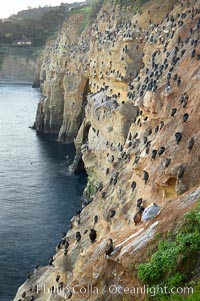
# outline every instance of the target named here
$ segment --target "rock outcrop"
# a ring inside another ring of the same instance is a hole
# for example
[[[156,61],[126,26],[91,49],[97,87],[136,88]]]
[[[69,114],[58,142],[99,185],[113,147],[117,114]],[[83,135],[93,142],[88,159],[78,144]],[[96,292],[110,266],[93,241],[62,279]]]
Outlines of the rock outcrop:
[[[61,31],[60,31],[56,41],[49,41],[43,54],[43,62],[41,66],[40,80],[43,96],[38,107],[38,112],[36,118],[35,127],[38,131],[54,133],[59,133],[58,139],[61,141],[73,141],[74,137],[76,137],[78,131],[83,120],[85,106],[87,101],[86,96],[88,92],[89,74],[88,54],[89,46],[89,39],[86,34],[80,37],[80,27],[84,20],[84,14],[78,13],[73,15],[64,23]]]
[[[183,218],[183,214],[193,208],[200,195],[200,155],[199,151],[200,139],[199,122],[200,118],[199,105],[199,39],[200,19],[199,0],[192,3],[181,1],[150,1],[136,12],[131,7],[122,8],[107,1],[101,9],[95,21],[80,34],[80,29],[85,14],[74,14],[63,26],[56,41],[49,42],[44,50],[40,78],[43,95],[39,104],[35,126],[37,131],[57,133],[60,141],[74,141],[76,148],[76,156],[71,170],[75,172],[82,160],[88,175],[88,183],[85,193],[88,199],[83,205],[83,209],[74,216],[69,229],[58,248],[51,265],[35,271],[33,276],[20,288],[15,299],[19,299],[24,291],[34,290],[34,286],[43,286],[39,292],[34,292],[36,300],[100,300],[123,300],[124,294],[111,294],[108,288],[112,284],[118,287],[134,287],[142,285],[137,276],[136,265],[146,259],[146,251],[154,239],[156,233],[166,233],[174,230],[176,226]],[[144,207],[155,201],[161,208],[160,214],[147,224],[143,223],[136,227],[133,221],[138,199],[142,199]],[[65,296],[56,290],[50,298],[48,293],[44,294],[44,288],[49,289],[58,283],[65,288]],[[108,238],[112,238],[114,246],[113,255],[105,259],[105,249]],[[88,235],[91,228],[97,230],[97,239],[92,245]],[[126,296],[127,300],[135,300],[130,291]],[[145,296],[142,294],[136,297],[143,301]],[[57,274],[61,278],[56,282]]]
[[[0,70],[0,82],[17,83],[32,83],[34,79],[34,75],[36,71],[35,64],[36,66],[36,59],[24,56],[24,57],[12,54],[12,55],[6,54],[2,59],[2,64]]]

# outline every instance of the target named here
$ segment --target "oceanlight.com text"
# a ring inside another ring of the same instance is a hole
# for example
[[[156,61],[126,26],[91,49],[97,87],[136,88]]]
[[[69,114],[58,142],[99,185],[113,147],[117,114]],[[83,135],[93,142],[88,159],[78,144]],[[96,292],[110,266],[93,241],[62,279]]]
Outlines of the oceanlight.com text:
[[[192,287],[175,287],[169,288],[166,286],[162,287],[157,285],[153,287],[146,285],[139,287],[138,286],[134,287],[123,287],[120,285],[113,284],[109,286],[110,285],[105,285],[102,289],[92,285],[83,286],[78,284],[69,288],[68,286],[59,287],[59,285],[50,288],[43,285],[37,285],[37,294],[41,293],[48,294],[56,294],[56,293],[60,295],[65,296],[69,294],[95,295],[104,294],[119,295],[124,294],[137,296],[144,295],[154,296],[162,294],[165,295],[171,294],[188,295],[193,294],[194,291]]]

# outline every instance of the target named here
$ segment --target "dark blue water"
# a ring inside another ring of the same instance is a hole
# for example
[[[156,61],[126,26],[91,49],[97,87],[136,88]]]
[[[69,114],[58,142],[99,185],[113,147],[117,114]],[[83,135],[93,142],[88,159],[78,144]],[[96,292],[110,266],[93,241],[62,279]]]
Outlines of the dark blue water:
[[[56,143],[54,139],[49,137],[39,136],[27,127],[33,124],[38,101],[40,96],[39,92],[26,85],[0,85],[0,301],[11,301],[15,294],[17,289],[24,281],[28,272],[32,271],[36,264],[44,265],[48,263],[48,259],[55,253],[55,247],[61,236],[62,232],[66,231],[70,220],[75,211],[80,207],[81,202],[80,197],[86,182],[85,174],[77,177],[66,175],[66,165],[72,162],[74,154],[74,149],[72,145],[64,145]],[[68,161],[65,156],[69,156]]]

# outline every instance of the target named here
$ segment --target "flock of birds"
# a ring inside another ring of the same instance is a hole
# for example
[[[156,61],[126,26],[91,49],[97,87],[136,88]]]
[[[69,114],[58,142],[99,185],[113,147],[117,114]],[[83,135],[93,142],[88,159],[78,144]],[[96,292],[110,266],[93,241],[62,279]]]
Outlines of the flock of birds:
[[[182,84],[181,78],[175,71],[175,66],[183,57],[191,47],[193,47],[190,58],[199,60],[200,56],[196,50],[199,42],[198,37],[200,26],[200,17],[196,24],[191,27],[189,31],[189,35],[184,39],[178,36],[177,43],[171,51],[168,50],[168,45],[170,41],[175,35],[177,30],[184,26],[184,22],[188,22],[188,18],[194,20],[196,16],[200,14],[200,9],[190,8],[190,4],[187,4],[187,8],[185,12],[179,13],[175,16],[167,14],[166,19],[166,25],[160,24],[154,24],[149,20],[150,25],[146,32],[142,31],[140,27],[137,27],[137,20],[134,25],[129,22],[123,22],[118,24],[113,32],[111,24],[104,33],[99,31],[97,23],[93,25],[93,36],[96,35],[97,44],[103,45],[110,42],[114,48],[115,42],[123,32],[124,38],[131,39],[136,31],[144,41],[155,44],[161,44],[162,52],[166,55],[163,62],[159,64],[160,50],[153,52],[151,60],[148,67],[143,63],[141,70],[137,72],[132,82],[129,83],[129,91],[127,95],[129,99],[134,99],[138,97],[142,97],[146,91],[150,91],[155,92],[162,84],[163,78],[166,78],[166,82],[167,92],[169,92],[172,79],[178,87]],[[145,208],[142,206],[142,198],[137,201],[136,213],[133,219],[136,226],[142,221],[146,221],[156,216],[160,211],[160,206],[154,203]],[[155,160],[157,156],[162,156],[166,150],[166,146],[160,146],[159,149],[153,149],[151,153],[151,159]],[[151,141],[147,138],[152,135],[154,130],[150,129],[147,136],[143,136],[143,141],[146,148],[146,154],[150,153]],[[129,143],[128,147],[135,148],[137,141],[137,132],[133,136],[130,132],[128,139]],[[184,109],[187,105],[189,98],[185,91],[180,97],[180,104]],[[93,83],[93,87],[98,89],[92,96],[96,95],[100,92],[110,90],[104,81],[102,88]],[[126,154],[120,142],[116,148],[124,155],[119,159],[130,160],[130,154]],[[116,185],[118,180],[119,172],[114,172],[109,181],[109,185]],[[97,235],[97,231],[92,228],[88,234],[92,244],[96,239]],[[183,177],[186,167],[181,165],[177,171],[177,179],[179,180]],[[187,148],[190,153],[195,145],[195,137],[191,137],[188,142]],[[183,136],[183,132],[175,132],[174,137],[178,146]],[[140,127],[142,125],[140,116],[144,113],[140,111],[134,122]],[[165,126],[162,120],[154,129],[155,134]],[[149,181],[149,174],[145,169],[143,172],[143,179],[145,184]],[[106,96],[105,102],[109,102],[110,98],[120,98],[120,93],[110,96]],[[116,158],[108,153],[107,155],[108,159],[111,163],[116,163]],[[182,119],[183,123],[187,123],[189,117],[189,113],[185,112]],[[166,158],[164,165],[165,169],[171,164],[171,158]],[[172,108],[170,117],[174,118],[177,112],[177,108]],[[76,231],[76,241],[80,243],[81,237],[81,233]],[[132,192],[136,189],[137,184],[134,180],[131,184]],[[95,68],[96,62],[93,62],[94,78],[98,77]],[[129,50],[126,44],[122,51],[124,56]],[[107,142],[105,146],[116,149],[112,143]],[[107,13],[105,10],[100,18],[101,19],[108,17]],[[136,156],[133,164],[137,164],[141,157]],[[111,209],[110,218],[114,216],[116,211]],[[104,199],[106,195],[106,191],[102,191],[102,198]],[[106,167],[106,175],[110,174],[110,169]],[[136,90],[134,85],[135,81],[139,83]],[[98,220],[98,216],[95,216],[94,225]],[[89,200],[83,207],[87,206],[92,200]],[[99,131],[93,129],[98,137]],[[100,79],[102,79],[102,72],[100,72]],[[78,214],[80,223],[80,211]],[[99,190],[100,192],[103,188],[103,185]],[[144,122],[149,118],[145,117]],[[112,67],[112,60],[110,64]]]
[[[127,94],[128,102],[142,97],[146,91],[156,92],[163,84],[166,88],[166,92],[170,92],[172,82],[179,88],[183,80],[175,71],[175,67],[192,47],[190,55],[191,60],[195,59],[199,62],[200,56],[196,50],[199,43],[200,17],[194,27],[190,28],[188,36],[184,39],[179,35],[173,50],[169,51],[168,46],[170,41],[174,36],[177,30],[184,26],[184,23],[187,18],[194,20],[196,16],[200,14],[200,9],[192,9],[187,3],[187,10],[174,16],[169,14],[166,17],[166,25],[160,24],[154,24],[149,19],[149,27],[145,32],[138,26],[137,21],[133,24],[130,22],[122,22],[117,25],[113,31],[111,22],[105,32],[99,31],[97,20],[92,29],[92,35],[96,40],[99,45],[111,44],[113,49],[118,39],[122,34],[124,39],[130,40],[136,37],[142,41],[162,46],[162,54],[166,54],[164,60],[160,63],[160,58],[161,50],[153,51],[151,59],[147,66],[143,63],[142,68],[134,74],[128,73],[128,69],[125,65],[124,74],[112,68],[112,61],[109,62],[110,68],[109,72],[105,70],[105,75],[102,70],[100,74],[100,80],[111,75],[116,77],[122,81],[128,78],[130,80],[128,85],[129,89]],[[43,70],[49,63],[49,70],[55,72],[55,68],[50,65],[50,59],[53,50],[56,55],[62,47],[63,55],[71,53],[70,59],[74,59],[78,52],[87,52],[89,48],[89,40],[84,40],[82,37],[77,44],[71,43],[60,45],[60,41],[63,31],[54,45],[50,45],[47,50],[48,54],[46,59],[43,64]],[[153,202],[145,208],[143,204],[143,198],[138,198],[136,206],[136,212],[133,219],[136,226],[143,222],[149,221],[160,213],[161,207]],[[148,138],[153,134],[155,134],[165,126],[162,120],[154,129],[149,129],[147,135],[142,138],[146,149],[146,154],[149,154],[151,147],[151,142]],[[119,143],[116,148],[120,152],[117,159],[113,155],[107,154],[109,161],[113,164],[118,159],[130,162],[130,153],[124,152],[124,146]],[[67,256],[70,245],[66,232],[64,233],[56,248],[57,251],[62,249],[65,256]],[[97,239],[97,232],[94,227],[98,222],[98,215],[95,215],[93,221],[94,225],[89,232],[85,229],[84,235],[88,233],[88,237],[92,245]],[[112,238],[108,238],[104,251],[106,257],[110,257],[115,249]],[[128,139],[129,143],[128,148],[134,149],[138,143],[138,133],[130,133]],[[158,149],[152,149],[151,154],[151,160],[155,160],[157,156],[162,156],[166,150],[166,146],[161,145]],[[103,91],[108,91],[112,94],[112,89],[104,82],[102,88],[95,83],[91,85],[97,90],[93,95]],[[180,104],[183,108],[187,108],[189,97],[185,91],[180,96]],[[93,201],[93,198],[84,202],[82,209],[77,211],[76,216],[78,226],[81,222],[81,210]],[[119,177],[119,172],[114,172],[109,180],[109,185],[116,185]],[[109,102],[114,97],[117,105],[117,99],[121,101],[121,94],[117,93],[107,96],[105,102]],[[142,127],[142,117],[143,112],[139,111],[134,121],[137,126]],[[173,136],[178,146],[183,137],[184,133],[177,131]],[[177,171],[177,179],[179,180],[183,177],[186,167],[181,165]],[[190,153],[195,145],[195,140],[192,136],[188,142],[187,148]],[[122,50],[121,61],[124,61],[124,57],[130,52],[127,44]],[[64,285],[61,276],[57,275],[55,281],[61,289]],[[95,63],[91,60],[90,62],[94,80],[97,76],[97,72],[95,69]],[[145,185],[150,177],[148,171],[143,170],[143,179]],[[78,230],[75,234],[75,239],[78,244],[82,240],[82,235]],[[181,122],[186,123],[190,117],[188,112],[184,112]],[[170,114],[171,118],[175,117],[177,113],[177,108],[172,108]],[[164,167],[167,168],[171,163],[171,158],[165,158]],[[108,213],[111,220],[116,214],[116,210],[112,209]],[[136,189],[137,184],[134,180],[131,184],[132,193]],[[108,18],[108,14],[105,10],[99,19]],[[21,297],[18,301],[24,300],[27,296],[27,292],[23,292]],[[140,155],[136,155],[133,164],[137,164],[140,159]],[[106,147],[114,148],[113,143],[106,141]],[[49,266],[54,264],[54,257],[50,257]],[[106,176],[110,175],[110,168],[106,168]],[[34,294],[37,288],[33,287],[29,291]],[[102,191],[102,199],[106,198],[106,192]],[[33,294],[28,300],[33,301],[35,298]],[[148,117],[143,117],[143,122],[147,121]],[[46,80],[46,74],[41,80]],[[72,222],[69,229],[74,227]],[[102,185],[99,189],[99,192],[103,189]],[[28,280],[34,275],[30,274]],[[64,70],[69,75],[69,70]],[[75,67],[77,73],[78,64]],[[54,292],[54,286],[52,286],[52,292]],[[36,270],[40,269],[38,264]],[[99,130],[95,132],[99,135]],[[102,61],[102,69],[104,64]]]

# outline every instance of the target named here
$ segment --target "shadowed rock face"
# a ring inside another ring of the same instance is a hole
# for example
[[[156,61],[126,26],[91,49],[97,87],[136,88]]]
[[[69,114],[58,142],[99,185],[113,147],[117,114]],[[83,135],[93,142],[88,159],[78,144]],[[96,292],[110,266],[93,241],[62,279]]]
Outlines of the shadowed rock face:
[[[112,283],[130,287],[140,285],[134,265],[145,260],[148,248],[157,233],[172,231],[181,220],[184,213],[192,208],[199,197],[200,162],[199,145],[200,140],[199,123],[200,118],[199,107],[199,48],[196,44],[199,18],[198,1],[194,2],[194,9],[187,3],[165,1],[161,3],[157,1],[152,1],[141,9],[140,13],[134,15],[129,9],[123,10],[108,3],[103,6],[94,23],[86,28],[82,34],[78,34],[78,26],[82,15],[74,15],[62,28],[56,40],[49,43],[43,53],[43,63],[41,69],[41,79],[43,96],[39,104],[36,125],[37,131],[57,132],[60,140],[66,141],[75,139],[76,155],[74,163],[70,169],[75,172],[79,164],[83,162],[88,175],[88,183],[85,193],[90,201],[85,201],[81,212],[73,217],[70,228],[66,236],[69,242],[69,247],[66,256],[63,246],[57,251],[53,265],[37,273],[20,288],[15,300],[19,299],[23,291],[42,282],[48,287],[54,285],[57,273],[68,288],[80,283],[82,288],[91,283],[101,291],[104,286]],[[137,201],[141,197],[145,208],[152,202],[160,206],[161,213],[147,223],[141,223],[136,227],[133,221],[136,211]],[[96,300],[97,296],[90,293],[83,294],[72,294],[71,300]],[[113,239],[114,253],[105,260],[105,249],[109,238]],[[97,231],[96,241],[91,245],[89,234],[91,227]],[[165,152],[152,159],[152,150],[159,152],[162,146]],[[47,301],[49,296],[41,292],[36,300]],[[53,295],[52,300],[65,300],[60,293]],[[188,144],[192,136],[194,140],[194,146],[189,151]],[[177,145],[175,135],[178,131],[182,137]],[[75,232],[80,232],[81,240],[77,244]],[[189,114],[187,122],[183,122],[183,115]],[[144,171],[148,172],[148,180],[144,180]],[[94,215],[98,215],[98,222],[94,225]],[[110,219],[110,213],[114,209],[116,214]],[[176,114],[171,116],[172,108],[176,108]],[[105,300],[100,292],[98,300]],[[180,173],[180,167],[184,167],[184,173]],[[137,183],[132,190],[132,182]],[[142,294],[138,300],[145,299]],[[131,300],[132,296],[126,296]]]
[[[30,54],[23,49],[24,53],[24,57],[16,54],[13,52],[12,54],[8,53],[1,57],[0,76],[0,82],[22,83],[32,83],[34,79],[34,75],[36,71],[36,60],[32,58]]]

